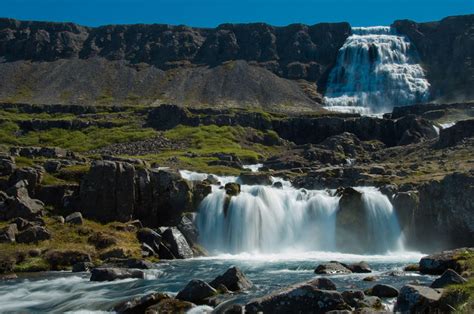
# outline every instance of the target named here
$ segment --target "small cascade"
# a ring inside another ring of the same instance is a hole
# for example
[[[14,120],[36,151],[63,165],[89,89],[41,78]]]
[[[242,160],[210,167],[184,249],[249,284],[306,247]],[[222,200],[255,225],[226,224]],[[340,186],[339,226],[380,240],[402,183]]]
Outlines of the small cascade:
[[[425,77],[424,71],[418,62],[417,52],[406,36],[399,35],[394,28],[382,26],[374,27],[352,27],[352,35],[348,37],[338,53],[336,64],[329,76],[325,96],[325,104],[329,110],[348,112],[356,112],[365,114],[387,112],[395,106],[401,106],[426,101],[429,96],[429,84]]]
[[[196,222],[199,232],[199,241],[210,253],[274,253],[318,251],[354,253],[358,250],[342,246],[338,247],[337,241],[338,235],[337,224],[340,196],[335,195],[335,191],[296,189],[286,182],[281,189],[268,186],[254,186],[242,185],[240,194],[231,198],[228,202],[226,192],[215,185],[212,192],[200,204]],[[396,215],[388,198],[375,188],[364,188],[357,188],[363,195],[362,200],[364,204],[364,216],[367,220],[366,229],[361,231],[367,233],[369,239],[363,248],[368,253],[384,253],[403,249],[401,242],[401,234]]]

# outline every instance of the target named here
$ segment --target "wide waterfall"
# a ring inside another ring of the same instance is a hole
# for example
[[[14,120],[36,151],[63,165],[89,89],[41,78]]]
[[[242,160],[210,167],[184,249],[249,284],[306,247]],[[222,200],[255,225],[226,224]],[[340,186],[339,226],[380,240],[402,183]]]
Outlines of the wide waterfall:
[[[394,106],[401,106],[426,101],[429,96],[429,84],[425,77],[424,71],[418,62],[418,56],[416,50],[407,37],[397,34],[396,30],[390,27],[379,26],[375,27],[352,27],[352,35],[348,37],[338,54],[336,64],[329,76],[325,96],[325,105],[331,110],[348,112],[371,113],[389,112]]]
[[[214,254],[223,253],[274,253],[318,251],[356,253],[346,246],[338,246],[338,233],[347,235],[347,230],[338,230],[339,199],[334,190],[315,190],[295,189],[289,182],[283,181],[283,188],[255,185],[242,185],[240,194],[231,198],[226,204],[226,191],[213,185],[213,192],[204,199],[200,205],[196,221],[199,232],[199,241],[209,251]],[[367,219],[367,225],[368,240],[362,249],[368,254],[378,254],[403,250],[402,237],[396,214],[388,198],[374,187],[357,187],[356,190],[362,193],[363,213],[355,213]],[[238,181],[238,178],[224,177],[223,182]],[[206,178],[187,173],[185,177],[199,179]]]

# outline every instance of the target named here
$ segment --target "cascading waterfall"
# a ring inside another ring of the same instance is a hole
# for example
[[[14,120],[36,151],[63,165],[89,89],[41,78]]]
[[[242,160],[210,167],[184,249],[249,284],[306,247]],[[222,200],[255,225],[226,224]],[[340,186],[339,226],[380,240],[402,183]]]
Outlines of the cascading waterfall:
[[[337,245],[337,216],[340,196],[335,195],[335,191],[295,189],[286,181],[282,188],[255,185],[255,186],[242,185],[240,194],[231,198],[226,209],[226,197],[225,190],[214,185],[212,193],[207,196],[200,205],[196,221],[199,232],[199,241],[207,250],[213,253],[277,253],[318,251],[341,252]],[[396,214],[388,198],[375,188],[363,187],[356,189],[363,194],[364,209],[368,227],[369,241],[365,249],[366,253],[382,253],[404,249],[401,241],[402,237]],[[229,177],[224,177],[225,181],[230,182]]]
[[[348,37],[338,54],[336,64],[329,76],[325,96],[325,104],[329,110],[365,113],[377,113],[390,111],[394,106],[401,106],[426,101],[429,96],[429,85],[422,68],[418,63],[418,56],[415,49],[406,36],[399,35],[394,28],[382,26],[374,27],[352,27],[352,35]]]

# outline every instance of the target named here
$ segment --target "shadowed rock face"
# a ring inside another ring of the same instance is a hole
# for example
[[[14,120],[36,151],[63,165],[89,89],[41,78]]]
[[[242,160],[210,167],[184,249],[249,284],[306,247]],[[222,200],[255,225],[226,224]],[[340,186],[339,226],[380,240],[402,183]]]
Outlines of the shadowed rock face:
[[[448,17],[438,22],[418,23],[408,20],[395,21],[393,25],[400,33],[407,35],[416,48],[419,54],[423,68],[426,70],[427,78],[431,85],[431,98],[447,101],[460,101],[474,98],[474,91],[472,87],[474,84],[474,64],[471,59],[474,54],[474,15]]]

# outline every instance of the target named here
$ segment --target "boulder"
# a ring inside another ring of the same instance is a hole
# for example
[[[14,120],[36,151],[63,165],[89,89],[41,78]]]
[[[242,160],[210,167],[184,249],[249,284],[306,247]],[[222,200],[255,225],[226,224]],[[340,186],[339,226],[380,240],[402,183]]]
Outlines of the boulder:
[[[11,243],[15,242],[16,238],[16,236],[18,233],[18,229],[16,224],[9,224],[9,225],[0,229],[0,243]]]
[[[324,263],[317,266],[314,272],[317,274],[331,275],[338,274],[348,274],[353,272],[342,264],[337,262],[330,262],[328,263]]]
[[[212,192],[212,187],[210,183],[206,180],[199,182],[193,182],[193,199],[194,207],[196,207],[197,208],[204,198]]]
[[[126,266],[127,268],[140,269],[151,269],[155,268],[155,265],[152,263],[146,260],[131,258],[126,260]]]
[[[400,291],[394,310],[396,312],[426,313],[440,312],[439,301],[442,295],[443,289],[434,289],[429,287],[416,285],[405,285]]]
[[[467,282],[467,280],[458,274],[458,273],[451,269],[448,269],[443,273],[441,277],[437,278],[430,286],[432,288],[443,288],[449,285],[456,284],[462,284]]]
[[[149,228],[142,228],[137,231],[137,238],[140,242],[145,244],[152,250],[153,254],[157,254],[159,251],[159,249],[162,238],[157,232]]]
[[[396,193],[393,198],[393,204],[396,210],[400,225],[407,235],[411,232],[410,228],[414,222],[414,217],[419,205],[419,197],[417,191],[405,191]]]
[[[35,225],[36,224],[32,222],[22,218],[18,217],[12,221],[15,225],[16,224],[18,230],[21,231],[25,230],[26,229]]]
[[[176,299],[169,298],[161,301],[157,304],[149,307],[145,310],[145,314],[152,314],[173,313],[186,313],[191,309],[196,307],[196,305],[190,302]]]
[[[430,274],[439,275],[443,274],[446,270],[451,269],[459,273],[461,273],[466,269],[462,262],[463,260],[463,255],[470,254],[474,254],[474,248],[458,248],[460,249],[451,250],[426,256],[422,258],[419,263],[420,267],[420,272],[424,274]]]
[[[88,253],[78,250],[49,250],[45,255],[45,259],[51,266],[52,270],[62,270],[72,266],[76,264],[84,262],[85,263],[91,263],[92,259]]]
[[[358,263],[354,263],[346,265],[344,265],[354,273],[371,273],[372,271],[368,263],[362,261]]]
[[[91,262],[79,262],[74,264],[73,264],[72,268],[72,272],[87,272],[91,270],[94,266],[95,265]]]
[[[43,167],[37,166],[33,167],[25,167],[16,169],[10,177],[9,181],[12,185],[20,181],[25,180],[27,183],[27,188],[29,195],[34,195],[36,190],[37,186],[41,184],[45,171]]]
[[[7,190],[7,192],[10,196],[3,201],[6,206],[6,210],[3,214],[3,219],[8,220],[19,217],[30,220],[36,219],[42,216],[44,208],[44,204],[40,201],[35,199],[30,198],[27,188],[28,183],[23,180],[18,182]]]
[[[15,171],[16,167],[15,161],[13,157],[7,156],[3,156],[1,157],[0,158],[0,176],[9,176]]]
[[[128,269],[114,268],[95,268],[91,270],[91,276],[90,281],[111,281],[119,279],[136,278],[140,279],[144,279],[145,275],[143,271],[139,270]]]
[[[45,228],[41,226],[32,226],[25,230],[18,233],[16,239],[17,243],[36,243],[42,241],[47,240],[51,238],[51,235],[49,231]]]
[[[181,232],[175,227],[170,227],[165,230],[162,234],[162,242],[171,252],[175,258],[181,259],[192,258],[193,256],[193,252],[185,238]]]
[[[239,194],[241,190],[240,184],[236,183],[227,183],[224,188],[225,190],[227,195],[231,196],[235,196]]]
[[[357,306],[361,300],[362,301],[366,297],[363,291],[359,290],[347,290],[342,292],[342,296],[345,302],[352,307],[357,307]]]
[[[267,313],[323,313],[334,310],[350,310],[340,292],[329,290],[322,290],[313,285],[311,281],[293,285],[283,289],[253,300],[245,305],[245,313],[256,313],[260,312]]]
[[[217,290],[205,282],[197,279],[193,279],[176,295],[176,299],[187,301],[197,304],[201,304],[205,303],[205,299],[213,296],[217,294]]]
[[[334,283],[334,282],[327,278],[317,278],[306,282],[309,284],[314,287],[318,289],[327,290],[336,290],[336,286]]]
[[[104,249],[109,247],[118,243],[118,239],[111,235],[103,232],[97,232],[88,237],[88,243],[89,243],[95,246],[95,248],[100,249]]]
[[[380,298],[375,296],[367,296],[363,299],[358,301],[356,307],[358,309],[362,309],[367,308],[371,310],[384,310],[384,307]]]
[[[129,314],[136,313],[144,313],[149,307],[157,304],[163,300],[171,298],[166,294],[158,292],[159,293],[153,293],[140,297],[136,297],[132,299],[127,301],[121,302],[114,307],[113,310],[118,313],[125,313]]]
[[[458,121],[455,125],[448,128],[441,129],[438,142],[438,147],[447,147],[454,146],[461,142],[464,138],[474,137],[474,119]]]
[[[271,177],[269,174],[265,173],[244,172],[243,172],[242,172],[238,178],[238,180],[241,184],[248,185],[271,185],[272,183]]]
[[[65,223],[73,224],[78,225],[82,225],[83,223],[83,218],[81,213],[79,212],[75,212],[65,217]]]
[[[234,266],[229,268],[225,273],[217,277],[212,281],[209,284],[216,289],[221,285],[224,285],[228,290],[233,291],[237,291],[246,290],[252,287],[253,285],[252,283],[239,268]]]
[[[399,295],[399,291],[394,287],[389,285],[382,284],[378,284],[376,285],[370,289],[370,295],[382,298],[393,298],[398,296]]]
[[[196,226],[194,223],[195,217],[195,213],[190,213],[186,215],[183,215],[178,225],[177,226],[178,229],[183,235],[186,239],[188,243],[192,246],[197,243],[198,238],[198,234],[199,234]]]

